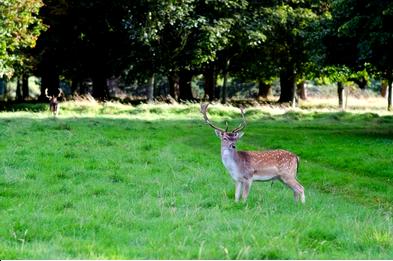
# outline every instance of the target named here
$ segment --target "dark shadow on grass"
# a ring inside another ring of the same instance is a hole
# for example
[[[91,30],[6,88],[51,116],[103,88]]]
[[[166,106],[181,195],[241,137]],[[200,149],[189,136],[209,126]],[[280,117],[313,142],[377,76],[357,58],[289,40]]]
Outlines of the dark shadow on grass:
[[[10,101],[6,102],[2,101],[4,102],[0,102],[0,111],[12,112],[21,111],[36,112],[40,112],[49,111],[49,102],[47,103],[43,103],[39,101],[29,101],[21,103],[20,102]]]

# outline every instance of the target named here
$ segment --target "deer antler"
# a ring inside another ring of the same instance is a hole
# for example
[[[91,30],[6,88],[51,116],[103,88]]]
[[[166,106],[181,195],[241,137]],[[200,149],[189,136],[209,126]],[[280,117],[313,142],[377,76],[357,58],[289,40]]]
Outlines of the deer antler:
[[[48,94],[48,89],[46,87],[45,91],[45,95],[47,98],[51,98]]]
[[[56,97],[60,97],[63,93],[62,89],[60,88],[58,88],[59,92],[58,96]]]
[[[240,105],[240,109],[243,122],[241,123],[240,123],[239,127],[236,128],[231,131],[232,133],[236,133],[242,130],[246,127],[246,123],[247,124],[245,119],[243,107],[241,106]]]
[[[205,121],[208,125],[217,130],[222,132],[226,132],[228,128],[228,125],[226,124],[227,127],[226,130],[220,128],[213,125],[209,119],[208,120],[207,113],[207,108],[209,104],[207,103],[205,104],[201,104],[201,108],[200,111],[203,115]]]
[[[207,109],[209,104],[205,103],[207,104],[201,104],[201,110],[200,110],[203,115],[204,119],[207,124],[213,128],[222,132],[228,132],[228,122],[225,122],[226,126],[225,130],[218,127],[214,126],[208,118],[207,115]],[[239,132],[245,128],[246,124],[244,113],[242,105],[240,108],[241,114],[243,121],[239,126],[231,131],[231,133],[235,133]]]

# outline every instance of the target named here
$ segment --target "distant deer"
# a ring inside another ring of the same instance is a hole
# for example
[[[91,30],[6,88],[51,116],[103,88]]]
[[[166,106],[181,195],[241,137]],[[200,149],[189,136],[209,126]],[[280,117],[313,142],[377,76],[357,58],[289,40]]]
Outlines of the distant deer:
[[[236,184],[235,200],[238,202],[241,194],[244,202],[247,198],[253,181],[260,181],[279,180],[285,184],[294,191],[295,201],[301,200],[302,203],[305,203],[304,187],[298,182],[296,178],[299,161],[299,157],[291,152],[283,150],[251,151],[236,151],[236,142],[244,135],[241,131],[245,128],[246,124],[244,113],[242,107],[240,109],[243,122],[236,128],[229,132],[227,122],[225,130],[213,125],[207,116],[207,110],[208,104],[201,104],[201,112],[206,123],[215,130],[216,135],[221,139],[221,155],[222,161],[232,178]]]
[[[48,99],[49,99],[50,103],[49,102],[50,109],[53,115],[56,116],[58,115],[60,107],[59,104],[58,99],[63,93],[62,89],[58,88],[59,92],[59,94],[57,96],[53,94],[50,97],[48,94],[48,89],[45,89],[45,94]]]

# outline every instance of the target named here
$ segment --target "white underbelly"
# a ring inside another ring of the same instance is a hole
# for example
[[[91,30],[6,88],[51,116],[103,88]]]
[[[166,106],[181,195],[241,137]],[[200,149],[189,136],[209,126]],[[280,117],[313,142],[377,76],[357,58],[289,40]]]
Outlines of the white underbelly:
[[[255,181],[268,181],[276,178],[278,176],[258,176],[256,175],[252,177],[252,180]]]
[[[271,168],[266,168],[262,169],[255,174],[253,176],[253,180],[258,181],[268,181],[274,179],[278,177],[278,169],[275,167],[269,167]]]

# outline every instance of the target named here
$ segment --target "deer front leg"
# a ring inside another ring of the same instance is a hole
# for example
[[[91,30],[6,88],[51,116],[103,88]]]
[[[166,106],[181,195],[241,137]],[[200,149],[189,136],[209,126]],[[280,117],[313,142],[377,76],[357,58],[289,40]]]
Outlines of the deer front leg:
[[[249,194],[250,189],[251,187],[252,181],[248,180],[247,180],[242,183],[243,186],[242,191],[243,189],[242,197],[243,201],[246,201]]]
[[[57,105],[55,111],[55,116],[58,116],[60,108],[59,105]]]
[[[242,183],[239,181],[237,181],[236,184],[235,199],[236,203],[237,202],[239,201],[242,188]]]

